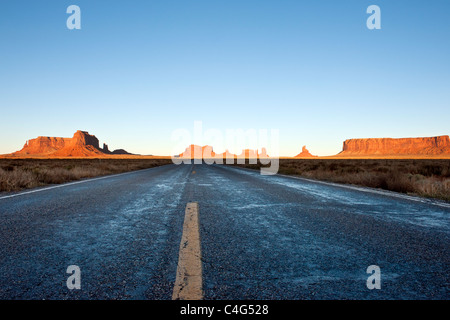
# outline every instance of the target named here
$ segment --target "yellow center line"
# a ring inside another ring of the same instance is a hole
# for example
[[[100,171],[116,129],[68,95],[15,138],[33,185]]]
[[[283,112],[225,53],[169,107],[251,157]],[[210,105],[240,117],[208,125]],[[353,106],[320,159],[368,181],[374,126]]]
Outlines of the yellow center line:
[[[200,300],[203,298],[202,279],[201,246],[200,245],[199,220],[198,216],[199,210],[199,205],[195,202],[186,204],[185,217],[183,228],[183,232],[179,252],[179,258],[175,283],[172,298],[174,300]]]

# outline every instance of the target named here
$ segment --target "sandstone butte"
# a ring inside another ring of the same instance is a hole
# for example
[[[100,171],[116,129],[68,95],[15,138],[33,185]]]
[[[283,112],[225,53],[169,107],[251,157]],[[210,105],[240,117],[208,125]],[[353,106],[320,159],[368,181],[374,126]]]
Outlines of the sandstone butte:
[[[212,146],[207,146],[190,145],[184,152],[178,155],[181,158],[188,158],[192,159],[196,158],[198,159],[202,158],[206,159],[211,158],[267,158],[268,156],[265,148],[262,148],[261,153],[258,152],[258,150],[246,149],[242,150],[241,154],[237,155],[231,153],[227,150],[223,153],[218,154],[214,152]]]
[[[129,153],[122,149],[111,152],[106,144],[103,144],[103,148],[100,148],[98,139],[93,135],[91,135],[87,132],[78,130],[72,138],[48,137],[43,137],[41,136],[35,139],[28,140],[20,151],[15,152],[10,155],[15,156],[28,156],[28,155],[53,158],[54,157],[105,157],[109,155],[124,155]]]
[[[313,155],[307,150],[306,146],[303,146],[302,148],[302,152],[294,157],[297,158],[304,158],[319,157],[314,155]]]
[[[344,141],[342,151],[334,157],[364,157],[368,158],[373,157],[410,157],[414,156],[423,157],[439,157],[450,158],[450,140],[448,135],[443,136],[414,138],[383,138],[349,139]],[[98,139],[87,132],[78,130],[72,138],[48,137],[39,137],[35,139],[28,140],[21,150],[5,156],[8,157],[25,157],[60,158],[67,157],[92,157],[127,156],[131,154],[122,149],[115,150],[111,152],[105,143],[102,148],[100,148]],[[183,153],[177,156],[184,158],[198,158],[196,157],[211,158],[221,157],[224,158],[264,158],[269,157],[266,152],[266,148],[262,148],[261,155],[257,150],[245,149],[238,155],[233,154],[228,151],[218,154],[214,152],[212,146],[206,146],[190,145]],[[294,158],[316,158],[303,145],[302,152]],[[138,155],[132,155],[138,157],[143,157]]]
[[[400,138],[396,139],[392,138],[380,138],[358,139],[349,139],[344,141],[343,146],[343,150],[336,156],[408,156],[412,155],[425,156],[431,156],[450,155],[450,144],[449,135],[444,136],[429,137],[415,138]]]

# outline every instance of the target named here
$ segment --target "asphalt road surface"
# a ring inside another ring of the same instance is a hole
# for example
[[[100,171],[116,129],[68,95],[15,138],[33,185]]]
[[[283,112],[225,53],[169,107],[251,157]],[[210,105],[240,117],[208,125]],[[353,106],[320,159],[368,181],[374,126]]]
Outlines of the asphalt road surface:
[[[168,165],[145,170],[13,194],[0,194],[0,299],[171,299],[174,289],[186,204],[197,201],[202,259],[203,299],[450,299],[450,204],[362,188],[335,185],[281,176],[261,176],[259,172],[227,166],[191,165]],[[68,290],[66,282],[69,275],[66,271],[69,265],[78,265],[81,271],[81,290]],[[380,267],[381,289],[368,290],[366,283],[369,276],[366,268],[372,264]]]

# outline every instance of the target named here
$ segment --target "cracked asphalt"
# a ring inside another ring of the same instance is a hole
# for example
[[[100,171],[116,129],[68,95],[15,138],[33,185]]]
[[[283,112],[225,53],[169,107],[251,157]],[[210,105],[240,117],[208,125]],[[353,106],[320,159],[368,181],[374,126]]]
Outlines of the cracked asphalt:
[[[198,201],[202,255],[204,299],[450,299],[450,260],[449,256],[450,230],[450,204],[362,188],[341,186],[281,176],[261,176],[259,172],[219,165],[168,165],[100,179],[6,198],[9,194],[0,194],[0,299],[171,299],[175,279],[186,204]],[[69,290],[66,285],[68,265],[78,265],[81,270],[81,290]],[[381,290],[368,290],[366,268],[377,264],[381,270]]]

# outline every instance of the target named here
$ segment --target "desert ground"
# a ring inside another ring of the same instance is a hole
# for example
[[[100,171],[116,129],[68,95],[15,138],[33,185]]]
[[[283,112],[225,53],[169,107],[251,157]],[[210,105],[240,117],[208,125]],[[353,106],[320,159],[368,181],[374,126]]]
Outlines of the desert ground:
[[[446,159],[385,159],[381,158],[377,159],[353,159],[333,158],[300,159],[280,159],[280,164],[279,173],[282,174],[298,176],[319,180],[347,184],[351,184],[381,189],[420,196],[445,200],[450,201],[450,160]],[[238,166],[254,169],[259,169],[261,164],[247,164]]]
[[[318,180],[346,184],[350,184],[393,191],[408,194],[450,201],[450,159],[356,159],[322,158],[303,159],[281,158],[279,172],[281,174],[298,176]],[[37,158],[19,159],[0,159],[0,192],[8,192],[37,187],[49,184],[58,184],[88,178],[149,168],[172,163],[170,157],[120,156],[106,158],[80,159],[67,158],[63,159],[41,159]],[[260,169],[261,163],[250,164],[250,160],[246,158],[246,164],[239,164],[238,166],[254,169]]]
[[[41,159],[37,158],[19,159],[0,159],[0,191],[16,191],[43,186],[49,184],[59,184],[77,180],[144,169],[172,163],[170,159],[166,158],[143,157],[139,159],[131,157],[123,158],[119,157],[115,158],[77,159]]]

